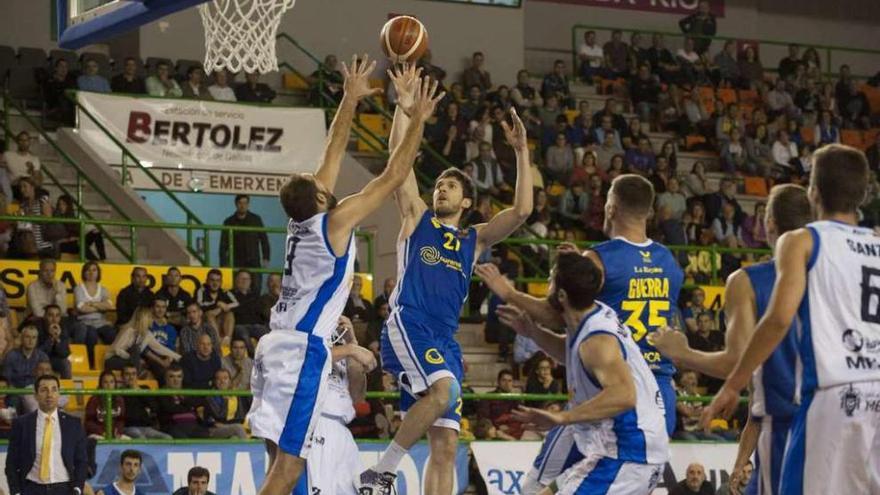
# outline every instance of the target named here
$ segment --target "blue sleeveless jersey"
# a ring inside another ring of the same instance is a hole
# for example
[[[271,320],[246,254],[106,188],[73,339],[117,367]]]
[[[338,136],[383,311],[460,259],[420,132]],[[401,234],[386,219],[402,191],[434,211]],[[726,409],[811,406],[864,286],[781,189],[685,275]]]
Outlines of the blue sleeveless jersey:
[[[798,351],[797,346],[797,333],[793,323],[785,337],[771,355],[753,376],[752,415],[757,416],[771,415],[775,418],[792,418],[797,410],[796,400],[798,391],[796,384],[795,374]],[[755,295],[757,315],[756,322],[763,316],[768,308],[776,277],[775,265],[772,260],[743,268],[748,276]]]
[[[667,325],[671,325],[677,312],[677,301],[684,278],[684,274],[674,256],[665,246],[652,241],[642,244],[635,244],[620,238],[597,244],[592,249],[600,258],[604,266],[604,285],[597,299],[614,309],[624,323],[632,329],[633,337],[638,344],[647,363],[654,374],[670,376],[676,373],[676,369],[670,360],[660,355],[654,346],[648,343],[647,334]]]
[[[427,319],[431,324],[439,324],[455,332],[458,327],[461,310],[467,297],[473,269],[477,244],[477,232],[472,228],[464,230],[441,224],[430,210],[425,212],[412,234],[398,245],[398,282],[389,300],[391,312],[402,311],[405,315]]]

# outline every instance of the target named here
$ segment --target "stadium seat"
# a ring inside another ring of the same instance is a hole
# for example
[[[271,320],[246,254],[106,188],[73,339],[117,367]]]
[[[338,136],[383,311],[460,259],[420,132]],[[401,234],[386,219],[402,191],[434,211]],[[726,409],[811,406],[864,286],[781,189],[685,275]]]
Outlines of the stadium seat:
[[[390,135],[390,129],[387,121],[382,115],[376,114],[362,114],[358,116],[359,123],[377,137],[386,138]],[[358,151],[370,152],[383,148],[383,144],[365,132],[358,141]]]
[[[79,390],[86,389],[98,389],[98,380],[95,378],[88,378],[84,379],[76,378],[71,380],[61,380],[61,389],[75,389]],[[65,411],[72,413],[80,413],[84,411],[90,397],[90,395],[71,395],[65,408]]]
[[[18,51],[18,65],[22,67],[37,68],[45,68],[47,64],[47,57],[46,53],[42,48],[26,47],[20,47]]]
[[[699,144],[704,144],[707,142],[705,137],[701,135],[688,135],[685,139],[685,149],[690,150],[695,146]]]
[[[569,125],[574,125],[575,118],[579,115],[579,111],[577,110],[565,110],[565,112],[564,113],[567,119]]]
[[[717,92],[718,98],[724,101],[725,105],[729,105],[729,104],[737,102],[737,98],[736,91],[732,89],[724,88],[720,88]]]
[[[762,177],[744,177],[744,192],[748,195],[764,197],[768,196],[768,190],[767,181]]]
[[[70,354],[68,358],[71,363],[72,373],[75,375],[83,375],[87,374],[91,371],[89,367],[87,352],[87,347],[83,344],[70,344]]]
[[[865,84],[860,87],[860,90],[864,92],[868,101],[871,113],[875,114],[880,113],[880,88],[875,87]]]
[[[145,387],[150,389],[151,390],[155,390],[159,389],[159,385],[157,380],[150,379],[148,380],[138,380],[138,385],[141,387]]]
[[[309,88],[308,83],[299,74],[293,73],[288,72],[283,74],[282,79],[283,86],[285,89],[299,91],[307,91]]]
[[[104,365],[105,357],[107,350],[110,346],[106,345],[96,345],[94,350],[95,364],[96,367],[92,371],[98,375],[104,369]]]
[[[231,349],[229,345],[222,345],[221,348],[221,357],[223,357],[227,356],[231,353]]]
[[[148,73],[152,74],[155,70],[156,66],[161,62],[165,62],[171,67],[173,68],[173,65],[170,59],[158,57],[148,57],[146,60],[145,66]]]
[[[745,104],[751,104],[753,105],[759,102],[759,97],[757,91],[753,90],[738,90],[738,101]]]
[[[880,134],[880,128],[873,128],[864,132],[863,138],[864,146],[868,147],[872,146],[876,141],[877,134]]]
[[[54,67],[54,65],[58,60],[62,59],[67,62],[70,70],[75,70],[78,65],[78,55],[72,51],[60,49],[55,49],[50,51],[49,56],[49,63],[50,67]]]
[[[185,81],[187,78],[187,73],[191,67],[197,67],[202,68],[204,64],[200,61],[196,60],[179,59],[176,64],[176,68],[177,78],[182,81]]]
[[[811,126],[806,126],[801,129],[801,136],[803,143],[808,144],[813,144],[815,141],[815,128]]]
[[[864,147],[861,131],[849,129],[841,130],[841,143],[847,145],[855,147],[861,149]]]
[[[10,69],[7,84],[10,96],[14,99],[23,100],[30,104],[27,106],[33,106],[40,98],[40,92],[36,77],[36,67],[27,67],[15,66]]]

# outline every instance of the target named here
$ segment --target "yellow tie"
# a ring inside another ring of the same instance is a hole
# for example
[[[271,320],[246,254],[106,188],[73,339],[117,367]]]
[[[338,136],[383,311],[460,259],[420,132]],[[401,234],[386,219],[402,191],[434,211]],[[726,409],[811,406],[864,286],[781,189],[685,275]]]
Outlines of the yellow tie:
[[[43,433],[41,453],[40,470],[40,479],[45,482],[48,482],[50,478],[50,466],[53,430],[52,425],[52,416],[47,416]]]

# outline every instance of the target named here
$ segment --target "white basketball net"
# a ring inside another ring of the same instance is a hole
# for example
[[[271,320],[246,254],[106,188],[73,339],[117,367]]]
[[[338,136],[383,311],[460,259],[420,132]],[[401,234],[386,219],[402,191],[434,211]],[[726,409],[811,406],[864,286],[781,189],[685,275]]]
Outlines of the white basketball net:
[[[276,55],[276,35],[282,14],[294,6],[295,0],[212,0],[200,5],[199,9],[205,33],[206,55],[204,69],[208,73],[222,69],[226,69],[232,72],[244,71],[248,73],[258,72],[263,73],[279,70]]]

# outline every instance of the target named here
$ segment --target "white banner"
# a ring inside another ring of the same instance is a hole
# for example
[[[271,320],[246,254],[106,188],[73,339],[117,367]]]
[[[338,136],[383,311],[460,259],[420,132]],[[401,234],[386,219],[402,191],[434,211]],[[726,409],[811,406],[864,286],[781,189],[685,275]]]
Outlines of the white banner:
[[[540,449],[541,442],[491,442],[479,441],[470,443],[473,454],[490,495],[519,495],[525,481],[525,477]],[[672,443],[671,460],[658,488],[652,495],[662,495],[667,493],[666,480],[677,482],[684,481],[688,464],[698,462],[705,466],[707,479],[717,490],[728,478],[736,457],[737,447],[736,443]]]
[[[277,196],[280,190],[290,177],[286,174],[273,174],[257,172],[232,172],[217,170],[183,170],[175,168],[154,168],[149,170],[157,180],[168,189],[172,191],[259,195],[266,196]],[[138,190],[160,190],[159,185],[148,176],[144,170],[130,166],[127,169],[127,184]],[[114,169],[122,173],[122,166],[113,166]]]
[[[278,107],[193,100],[122,96],[78,91],[77,97],[81,105],[121,142],[146,166],[285,174],[315,170],[323,150],[326,131],[323,111],[319,109]],[[121,164],[122,150],[79,108],[78,122],[80,134],[108,164]]]

